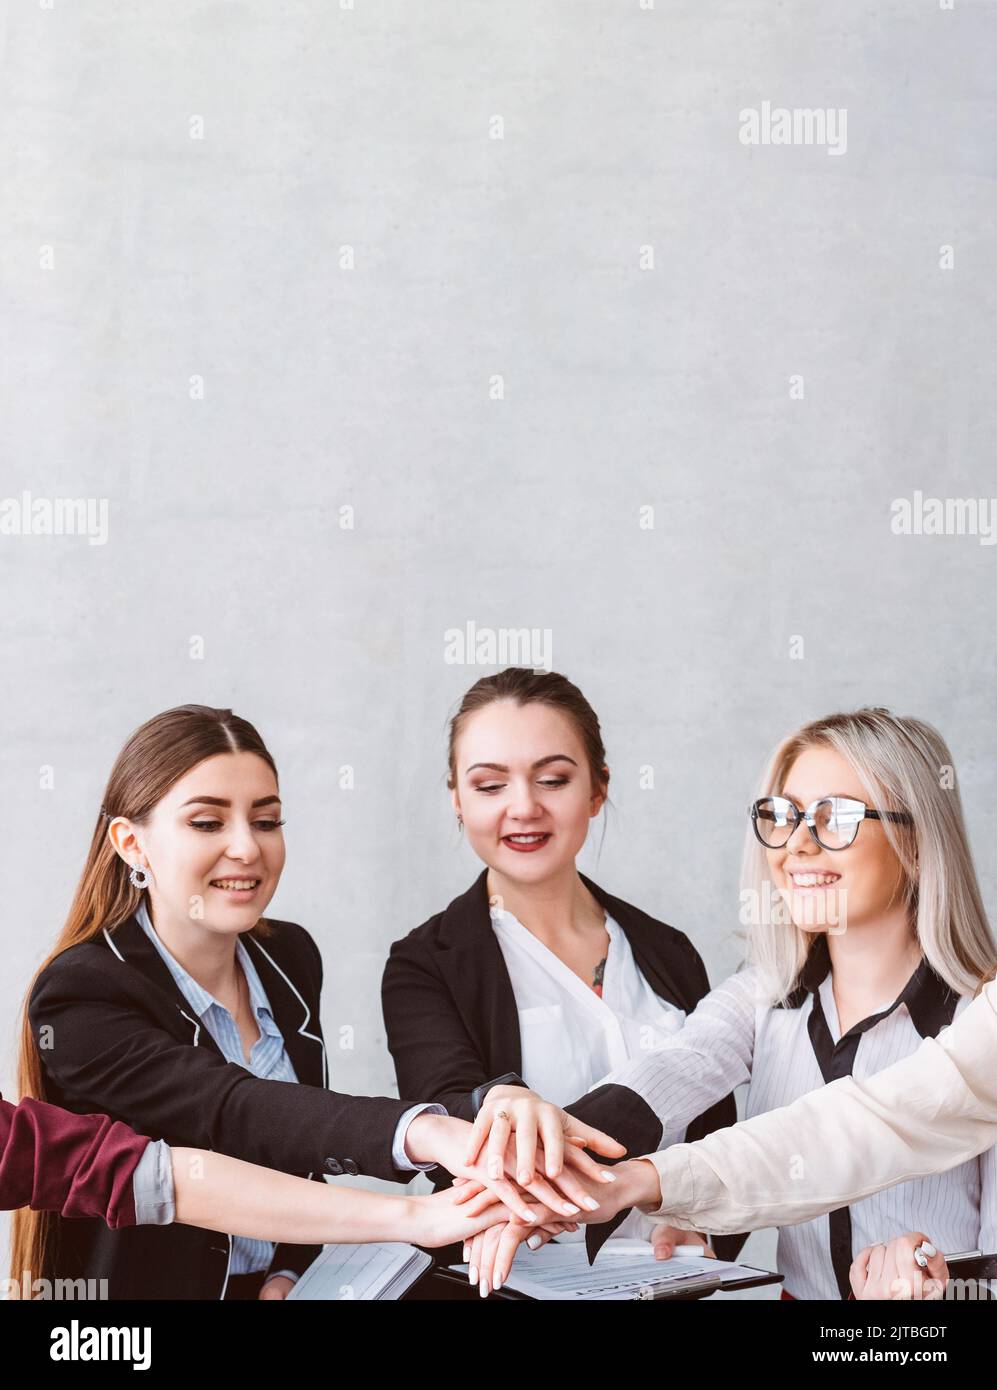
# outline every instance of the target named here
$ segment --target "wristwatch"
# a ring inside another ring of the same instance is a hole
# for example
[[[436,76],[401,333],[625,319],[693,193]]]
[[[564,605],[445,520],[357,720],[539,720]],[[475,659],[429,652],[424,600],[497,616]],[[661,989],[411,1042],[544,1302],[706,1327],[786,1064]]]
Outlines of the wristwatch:
[[[487,1092],[492,1088],[499,1085],[510,1085],[529,1089],[526,1082],[517,1074],[513,1072],[509,1072],[490,1080],[474,1088],[471,1093],[472,1115],[476,1117],[484,1101]]]

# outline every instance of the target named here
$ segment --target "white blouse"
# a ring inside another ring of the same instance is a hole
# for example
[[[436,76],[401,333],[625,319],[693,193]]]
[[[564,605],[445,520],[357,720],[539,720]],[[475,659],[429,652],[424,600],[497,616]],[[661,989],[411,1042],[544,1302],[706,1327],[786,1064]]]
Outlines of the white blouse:
[[[761,974],[754,966],[740,971],[708,994],[690,1015],[685,1026],[661,1047],[629,1062],[610,1079],[633,1088],[670,1124],[696,1115],[741,1084],[748,1083],[745,1118],[767,1113],[827,1084],[819,1061],[851,1042],[855,1060],[840,1071],[862,1081],[916,1051],[924,1036],[935,1036],[970,1005],[969,996],[954,997],[930,968],[918,969],[901,995],[842,1037],[829,972],[815,951],[815,969],[807,967],[790,1007],[769,1007],[760,996]],[[858,1250],[914,1230],[925,1231],[943,1253],[997,1249],[997,1150],[991,1149],[950,1170],[904,1182],[838,1209],[849,1217],[847,1254],[837,1256],[843,1275]],[[776,1268],[785,1275],[785,1290],[799,1299],[840,1299],[831,1239],[842,1224],[838,1211],[780,1229]],[[794,1175],[803,1191],[812,1180],[801,1162]],[[822,1032],[813,1016],[818,1002],[827,1026]],[[829,1131],[827,1145],[843,1142],[842,1137]]]
[[[610,939],[603,975],[602,998],[510,912],[493,906],[490,910],[492,926],[508,971],[518,1010],[522,1057],[520,1074],[531,1088],[557,1105],[567,1105],[602,1083],[608,1073],[660,1046],[683,1027],[686,1012],[657,996],[638,968],[625,932],[607,912],[605,925]],[[622,1238],[648,1237],[654,1225],[639,1212],[632,1212],[612,1235]],[[685,1139],[686,1121],[662,1135],[660,1148]],[[564,1241],[584,1239],[584,1226],[557,1238]]]

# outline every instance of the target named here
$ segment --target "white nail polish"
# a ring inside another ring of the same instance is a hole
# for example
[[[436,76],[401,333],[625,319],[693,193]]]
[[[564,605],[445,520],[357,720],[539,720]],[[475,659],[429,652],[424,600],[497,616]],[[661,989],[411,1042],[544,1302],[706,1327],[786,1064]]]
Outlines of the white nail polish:
[[[590,1210],[597,1210],[599,1205],[595,1199],[587,1196],[584,1200],[584,1205]]]
[[[487,1298],[489,1293],[489,1288],[487,1280],[482,1280],[480,1288],[480,1294],[482,1298]]]
[[[542,1241],[541,1237],[537,1234],[535,1234],[528,1238],[526,1243],[531,1250],[535,1250],[541,1247]]]
[[[921,1243],[921,1249],[930,1257],[932,1257],[938,1253],[936,1248],[929,1242],[926,1241]]]
[[[469,1268],[468,1276],[470,1284],[475,1285],[478,1279],[478,1270],[476,1266],[472,1265]]]

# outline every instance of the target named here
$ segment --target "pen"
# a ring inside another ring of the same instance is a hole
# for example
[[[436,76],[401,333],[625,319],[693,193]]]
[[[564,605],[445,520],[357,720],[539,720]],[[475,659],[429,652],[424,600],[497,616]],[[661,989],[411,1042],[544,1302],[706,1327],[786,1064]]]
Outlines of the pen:
[[[938,1253],[935,1247],[929,1242],[924,1241],[919,1243],[915,1248],[914,1253],[915,1260],[921,1268],[926,1267],[928,1262],[927,1257],[933,1256]],[[982,1256],[982,1251],[978,1250],[960,1252],[942,1257],[948,1262],[972,1258],[978,1258]]]

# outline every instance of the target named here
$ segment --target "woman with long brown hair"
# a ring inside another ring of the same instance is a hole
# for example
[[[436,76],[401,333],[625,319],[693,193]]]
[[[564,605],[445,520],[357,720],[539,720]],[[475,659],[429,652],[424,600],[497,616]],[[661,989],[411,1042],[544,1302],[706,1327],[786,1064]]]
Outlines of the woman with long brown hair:
[[[441,1164],[457,1176],[479,1178],[480,1170],[462,1162],[470,1127],[439,1105],[332,1093],[319,1015],[322,962],[317,946],[302,926],[263,917],[278,884],[285,855],[276,764],[255,728],[228,710],[187,704],[156,716],[131,734],[113,767],[65,928],[34,980],[25,1009],[18,1075],[20,1096],[49,1101],[79,1113],[102,1112],[168,1144],[208,1149],[305,1177],[355,1172],[406,1183],[415,1171]],[[109,1230],[102,1222],[20,1211],[14,1219],[13,1275],[107,1278],[110,1297],[283,1297],[319,1247],[282,1245],[190,1227],[146,1226]],[[537,1220],[522,1191],[503,1176],[482,1179],[512,1213]],[[558,1200],[557,1187],[539,1180],[529,1190],[540,1202]],[[605,1146],[609,1139],[579,1124],[577,1137]]]
[[[153,1141],[105,1115],[80,1115],[29,1097],[15,1105],[0,1097],[0,1209],[55,1213],[74,1220],[96,1218],[111,1228],[177,1223],[239,1232],[265,1241],[360,1243],[406,1240],[433,1248],[506,1219],[507,1208],[476,1182],[425,1196],[390,1195],[315,1183],[210,1151],[169,1146],[163,1140]],[[0,1297],[17,1299],[53,1296],[41,1277],[24,1268],[16,1280],[0,1280]],[[86,1297],[99,1297],[97,1281]]]

